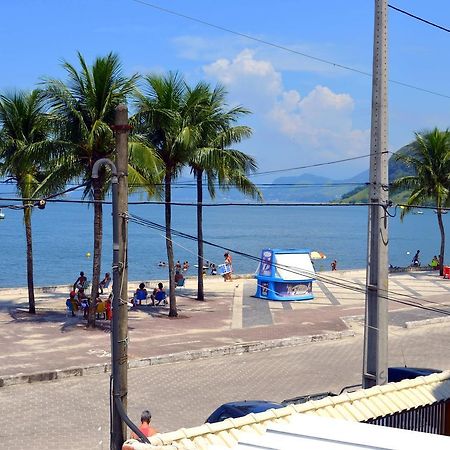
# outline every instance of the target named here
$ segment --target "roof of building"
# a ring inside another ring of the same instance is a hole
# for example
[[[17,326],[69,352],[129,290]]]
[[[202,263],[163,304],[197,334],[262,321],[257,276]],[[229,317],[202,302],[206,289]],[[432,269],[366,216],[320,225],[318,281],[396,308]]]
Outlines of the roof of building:
[[[233,448],[239,440],[251,436],[263,435],[269,426],[288,423],[295,420],[299,413],[358,422],[385,416],[418,407],[430,405],[437,402],[450,399],[450,370],[444,372],[402,381],[360,390],[297,405],[291,405],[278,409],[272,409],[259,413],[215,423],[208,423],[195,427],[156,435],[150,438],[151,444],[144,444],[130,439],[124,446],[124,450],[172,450],[176,449],[191,450],[204,450]]]

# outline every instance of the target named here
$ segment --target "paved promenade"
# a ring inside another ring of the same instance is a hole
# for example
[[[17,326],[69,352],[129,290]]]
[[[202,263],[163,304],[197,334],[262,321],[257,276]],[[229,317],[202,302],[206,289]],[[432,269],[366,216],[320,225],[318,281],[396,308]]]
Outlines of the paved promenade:
[[[224,283],[221,277],[206,277],[205,282],[206,302],[195,301],[196,279],[187,279],[185,288],[177,292],[179,318],[168,318],[168,307],[141,306],[129,312],[129,358],[131,366],[154,364],[154,357],[161,356],[167,361],[212,355],[204,349],[217,349],[211,353],[217,354],[294,344],[314,339],[333,339],[361,329],[364,306],[365,271],[320,273],[325,279],[315,284],[314,291],[316,298],[310,301],[294,302],[277,302],[260,300],[252,297],[255,291],[255,279],[236,278],[232,283]],[[0,384],[4,385],[39,380],[42,374],[57,369],[74,369],[50,377],[59,377],[103,371],[110,360],[110,336],[108,325],[94,330],[87,329],[81,317],[67,317],[65,310],[66,288],[42,289],[37,294],[37,313],[34,318],[27,313],[26,289],[0,289],[0,341],[4,343],[0,361]],[[404,272],[390,275],[390,298],[431,306],[450,312],[450,281],[441,279],[436,272]],[[390,301],[390,327],[414,326],[423,321],[446,321],[445,315]],[[130,283],[130,297],[138,283]]]

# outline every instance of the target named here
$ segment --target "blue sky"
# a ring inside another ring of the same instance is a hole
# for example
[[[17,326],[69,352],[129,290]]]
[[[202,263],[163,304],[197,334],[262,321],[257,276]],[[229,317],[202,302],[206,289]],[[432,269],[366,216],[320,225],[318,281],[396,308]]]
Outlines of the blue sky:
[[[220,82],[228,88],[230,105],[242,104],[254,112],[245,122],[254,128],[254,136],[240,147],[256,157],[261,171],[279,169],[368,154],[370,132],[371,78],[347,71],[162,12],[131,0],[23,0],[14,2],[3,2],[0,30],[1,54],[0,91],[31,88],[44,76],[65,78],[59,62],[64,59],[75,63],[78,50],[91,62],[94,57],[112,51],[119,53],[125,73],[180,70],[191,84],[203,78],[213,84]],[[229,0],[225,1],[199,0],[149,0],[148,2],[308,54],[368,72],[372,71],[373,0],[285,0],[277,2],[265,0]],[[389,78],[449,95],[450,35],[391,10],[389,14]],[[450,124],[450,100],[390,83],[389,88],[389,149],[396,150],[413,139],[414,132],[437,126],[446,129]],[[450,28],[450,9],[446,0],[391,0],[391,4]],[[292,175],[306,172],[342,179],[368,168],[368,158],[356,162],[286,173]],[[258,177],[258,182],[271,181],[272,176]]]

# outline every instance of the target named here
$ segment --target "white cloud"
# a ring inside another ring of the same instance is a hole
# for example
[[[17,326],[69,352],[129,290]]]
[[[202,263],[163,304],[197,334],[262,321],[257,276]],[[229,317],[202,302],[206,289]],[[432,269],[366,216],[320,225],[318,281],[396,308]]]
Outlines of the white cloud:
[[[262,118],[264,122],[263,126],[270,126],[276,129],[279,135],[293,143],[304,152],[309,152],[308,159],[335,158],[366,154],[369,146],[369,129],[354,129],[352,117],[355,105],[353,98],[347,93],[335,93],[329,87],[318,85],[311,91],[302,96],[298,90],[285,90],[280,72],[276,71],[271,62],[255,58],[255,53],[248,49],[241,52],[233,59],[222,58],[204,67],[205,73],[228,87],[232,99],[238,99],[240,103],[252,109],[256,118]]]

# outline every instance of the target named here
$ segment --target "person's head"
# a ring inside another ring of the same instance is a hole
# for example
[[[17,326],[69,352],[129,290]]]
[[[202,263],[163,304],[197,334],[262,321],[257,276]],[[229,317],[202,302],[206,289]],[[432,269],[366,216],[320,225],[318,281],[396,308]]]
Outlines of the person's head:
[[[163,283],[159,282],[161,283],[158,283],[158,287],[159,289],[163,289]]]
[[[82,277],[84,276],[84,272],[82,270],[80,273],[81,278]]]
[[[149,410],[144,410],[141,414],[141,423],[147,422],[145,423],[149,424],[151,420],[151,414]]]
[[[110,273],[108,272],[106,272],[105,275],[105,277],[110,277]]]
[[[225,258],[229,256],[229,253],[227,252],[223,254],[225,255],[224,256]]]
[[[145,282],[144,284],[143,282],[139,284],[139,288],[142,289],[146,288],[145,287]]]
[[[70,295],[71,299],[72,298],[76,296],[76,292],[75,291],[71,291],[69,295]]]

